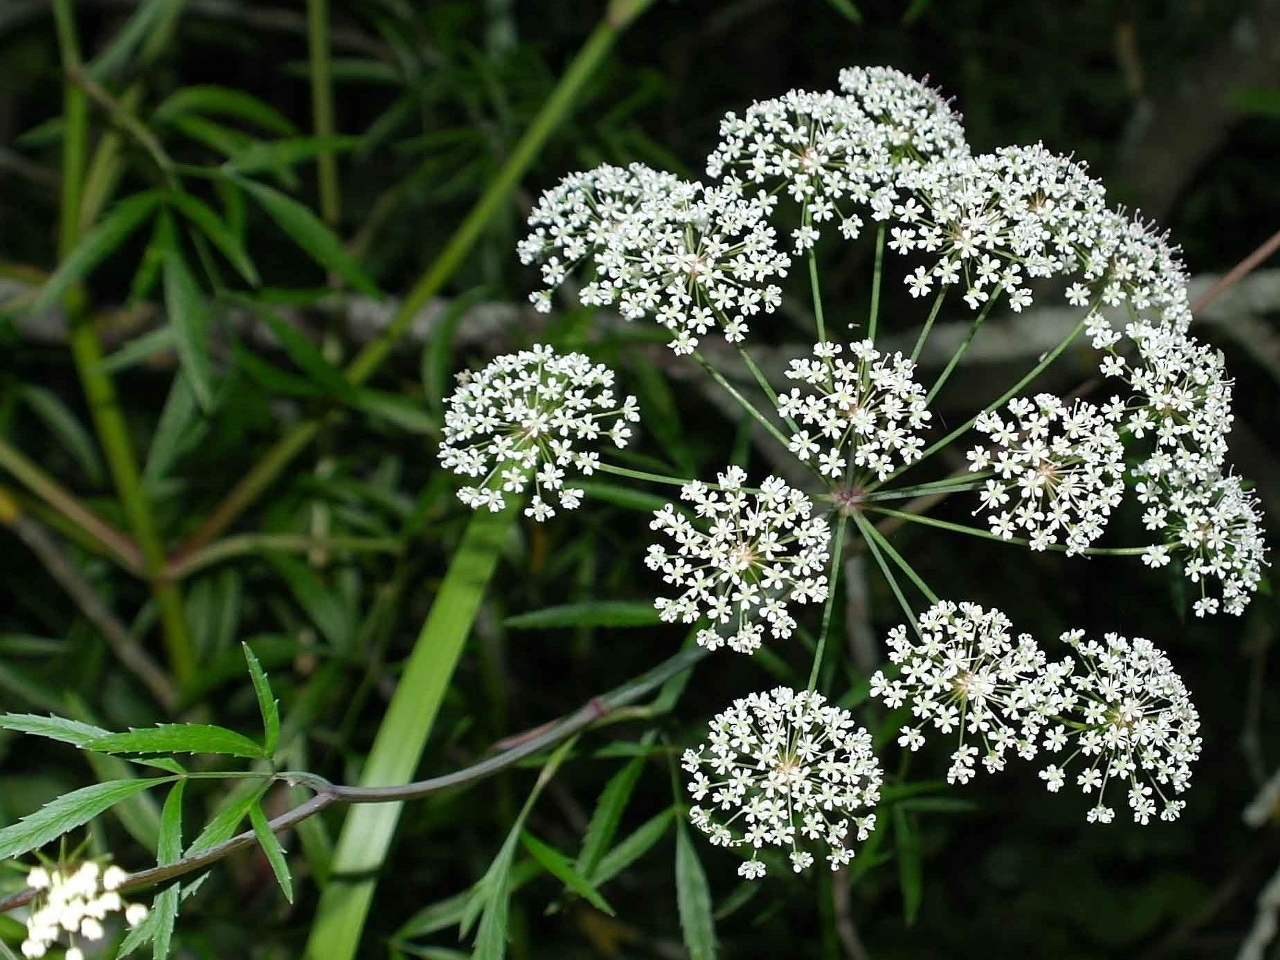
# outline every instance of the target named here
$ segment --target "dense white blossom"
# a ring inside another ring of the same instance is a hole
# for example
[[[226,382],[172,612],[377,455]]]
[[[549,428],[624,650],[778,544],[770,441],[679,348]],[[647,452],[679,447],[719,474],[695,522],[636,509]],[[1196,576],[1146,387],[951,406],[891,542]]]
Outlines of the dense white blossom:
[[[901,728],[899,744],[914,751],[924,745],[927,725],[948,736],[954,732],[957,742],[947,780],[966,784],[974,775],[979,751],[973,740],[982,742],[984,767],[993,772],[1005,767],[1005,754],[1011,750],[1028,759],[1036,754],[1038,736],[1047,718],[1058,711],[1061,679],[1028,633],[1012,638],[1009,619],[997,609],[986,610],[977,604],[938,601],[918,618],[916,632],[909,632],[905,625],[897,625],[888,635],[889,659],[897,668],[897,676],[878,670],[871,678],[871,694],[893,709],[909,703],[916,721]]]
[[[656,512],[650,527],[674,539],[674,550],[659,542],[649,546],[646,566],[662,573],[664,582],[683,590],[676,598],[659,598],[654,603],[663,620],[691,623],[705,617],[711,624],[699,630],[696,642],[713,650],[725,644],[739,652],[752,653],[760,647],[766,631],[774,638],[787,639],[796,626],[788,604],[825,601],[828,587],[825,572],[831,531],[825,519],[812,516],[812,501],[777,477],[768,477],[756,493],[744,490],[746,473],[734,466],[719,476],[717,489],[696,481],[683,486],[680,498],[693,506],[696,520],[676,511],[671,503]]]
[[[1103,642],[1085,639],[1081,630],[1064,633],[1062,639],[1076,650],[1079,659],[1062,662],[1066,672],[1064,721],[1045,732],[1044,745],[1049,752],[1070,752],[1062,762],[1049,765],[1040,775],[1052,793],[1064,786],[1072,763],[1080,759],[1075,782],[1087,796],[1097,792],[1096,802],[1087,814],[1090,822],[1111,822],[1115,810],[1103,802],[1107,786],[1115,779],[1128,785],[1128,801],[1134,820],[1145,825],[1156,812],[1164,820],[1174,820],[1186,803],[1174,797],[1188,788],[1191,763],[1200,755],[1199,717],[1186,689],[1167,657],[1146,639],[1106,634]]]
[[[707,742],[683,753],[682,768],[692,776],[687,787],[697,804],[690,809],[690,819],[715,845],[737,848],[751,856],[739,867],[739,875],[753,880],[767,872],[759,853],[768,846],[787,850],[792,868],[798,873],[812,865],[816,848],[835,870],[854,858],[853,841],[863,841],[874,827],[882,775],[868,731],[858,727],[850,712],[828,704],[821,694],[780,687],[740,699],[711,722]]]
[[[868,339],[848,345],[849,360],[842,356],[843,348],[839,343],[825,342],[815,344],[813,358],[793,359],[785,375],[812,388],[802,392],[798,387],[778,397],[778,414],[809,429],[798,429],[789,440],[789,450],[805,463],[816,459],[821,474],[831,479],[842,478],[851,464],[883,480],[898,466],[914,463],[924,445],[921,433],[931,418],[924,389],[913,379],[915,364],[900,354],[882,355]]]
[[[600,461],[592,447],[606,436],[618,447],[625,446],[631,433],[628,423],[640,419],[635,397],[615,397],[613,372],[578,352],[561,355],[543,344],[531,349],[498,357],[476,374],[460,376],[458,389],[448,398],[443,439],[438,452],[442,466],[463,476],[483,478],[478,485],[461,488],[458,498],[474,509],[486,507],[495,512],[505,508],[505,494],[521,494],[532,484],[535,491],[524,514],[542,522],[555,514],[550,498],[566,509],[573,509],[581,502],[582,490],[564,485],[570,472],[590,476]]]
[[[890,67],[872,66],[844,68],[839,75],[840,90],[872,119],[893,149],[922,160],[951,157],[966,154],[968,150],[961,118],[938,92],[916,78]]]
[[[995,412],[982,413],[974,427],[988,436],[991,445],[976,447],[968,453],[971,471],[993,471],[980,495],[979,511],[987,511],[991,531],[1007,540],[1022,531],[1030,538],[1031,550],[1042,550],[1065,539],[1068,554],[1081,552],[1099,537],[1114,507],[1120,503],[1124,492],[1125,452],[1117,427],[1094,405],[1078,399],[1070,408],[1053,394],[1039,393],[1034,399],[1016,398],[1007,405],[1008,419]]]
[[[587,174],[575,174],[543,196],[529,220],[534,232],[519,245],[522,262],[542,261],[543,279],[548,288],[532,297],[538,309],[550,310],[550,295],[582,261],[590,260],[594,277],[580,289],[579,300],[587,305],[614,305],[626,319],[653,318],[672,334],[671,347],[679,354],[691,353],[705,334],[717,326],[730,343],[745,338],[748,317],[777,309],[782,290],[772,281],[787,274],[790,258],[776,247],[776,233],[767,218],[776,200],[762,192],[752,197],[732,187],[686,182],[637,164],[624,170],[607,165]]]
[[[43,957],[60,938],[65,936],[69,942],[65,955],[68,960],[83,960],[84,954],[78,942],[102,940],[106,932],[104,924],[110,914],[122,912],[129,927],[136,926],[146,918],[148,911],[143,904],[127,904],[118,892],[128,875],[115,865],[104,870],[95,861],[85,861],[74,869],[68,866],[53,868],[37,867],[28,872],[26,884],[37,892],[27,919],[26,937],[20,946],[23,956],[31,959]]]

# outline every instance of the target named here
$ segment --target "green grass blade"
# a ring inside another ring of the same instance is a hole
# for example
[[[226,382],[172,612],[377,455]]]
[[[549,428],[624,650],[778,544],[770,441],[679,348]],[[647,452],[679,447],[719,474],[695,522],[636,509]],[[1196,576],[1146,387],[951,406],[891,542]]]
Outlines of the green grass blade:
[[[501,513],[478,512],[473,516],[445,577],[409,659],[364,768],[362,785],[393,785],[410,781],[417,770],[426,742],[496,565],[507,533],[517,514],[518,506],[511,505]],[[355,955],[377,882],[369,879],[329,885],[322,894],[305,953],[309,960],[351,960]],[[375,876],[384,861],[395,831],[403,804],[356,805],[348,812],[330,869],[334,875]]]

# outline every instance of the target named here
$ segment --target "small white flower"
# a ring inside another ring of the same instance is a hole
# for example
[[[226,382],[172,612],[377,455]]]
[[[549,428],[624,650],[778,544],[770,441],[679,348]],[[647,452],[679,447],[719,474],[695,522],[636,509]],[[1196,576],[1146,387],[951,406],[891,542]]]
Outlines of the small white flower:
[[[575,509],[583,491],[564,485],[568,469],[584,475],[594,472],[599,455],[581,447],[596,444],[604,433],[619,447],[624,446],[628,432],[619,425],[640,419],[635,397],[618,398],[613,391],[614,372],[579,353],[560,355],[546,345],[537,345],[531,349],[498,357],[477,374],[466,377],[448,400],[439,458],[443,467],[465,476],[483,478],[478,485],[461,488],[458,499],[475,510],[484,507],[496,512],[506,507],[504,493],[521,493],[532,483],[535,492],[524,514],[540,521],[555,515],[549,500],[553,495],[563,509]]]
[[[1084,639],[1083,630],[1064,633],[1062,639],[1076,650],[1080,660],[1065,660],[1061,666],[1066,678],[1059,713],[1068,721],[1054,728],[1045,748],[1070,752],[1061,767],[1052,765],[1041,775],[1055,791],[1065,775],[1062,769],[1077,761],[1085,766],[1075,780],[1086,794],[1098,790],[1098,803],[1088,814],[1089,821],[1110,822],[1114,812],[1101,802],[1108,785],[1117,780],[1128,784],[1128,801],[1135,822],[1145,825],[1158,810],[1163,819],[1175,819],[1184,804],[1173,796],[1188,789],[1191,764],[1200,754],[1199,717],[1185,687],[1167,657],[1146,639],[1107,634],[1102,642]]]
[[[931,419],[923,388],[913,379],[915,364],[900,354],[882,355],[868,339],[847,345],[852,359],[843,359],[841,344],[831,343],[816,345],[813,359],[792,359],[785,375],[808,386],[810,390],[795,389],[779,395],[777,405],[780,416],[800,422],[820,438],[821,448],[807,429],[794,432],[789,444],[790,451],[806,463],[820,449],[820,471],[830,479],[842,479],[850,466],[883,481],[898,466],[915,462],[925,444],[920,434]]]
[[[777,847],[788,851],[792,868],[798,872],[813,864],[813,849],[823,850],[833,870],[853,859],[853,842],[865,840],[874,826],[882,774],[868,731],[859,727],[849,712],[828,704],[821,694],[780,687],[740,699],[711,722],[707,742],[684,753],[681,767],[694,778],[689,787],[696,800],[710,792],[710,804],[691,807],[690,821],[707,835],[714,845],[738,848],[751,856],[739,869],[739,875],[752,880],[766,874],[765,864],[757,858],[764,847]]]
[[[893,708],[909,702],[918,723],[902,727],[899,743],[915,751],[924,743],[924,728],[929,724],[944,734],[957,731],[957,744],[947,780],[964,783],[972,778],[979,749],[965,740],[976,736],[984,746],[983,766],[992,771],[1003,768],[1005,753],[1011,749],[1023,757],[1034,755],[1040,730],[1056,706],[1060,675],[1046,666],[1046,658],[1029,635],[1020,635],[1014,643],[1008,618],[997,609],[985,610],[975,603],[936,602],[918,618],[918,636],[900,624],[888,634],[889,660],[898,667],[896,678],[880,670],[871,677],[870,694]]]
[[[705,616],[712,624],[698,631],[697,643],[714,650],[726,643],[737,652],[752,653],[761,645],[766,628],[771,636],[786,640],[796,627],[787,603],[819,603],[826,599],[827,581],[823,571],[827,562],[830,531],[825,519],[812,517],[811,500],[776,477],[767,478],[757,493],[744,492],[745,471],[735,466],[718,476],[718,491],[696,481],[682,488],[681,499],[693,505],[699,521],[680,515],[670,503],[655,513],[650,529],[668,534],[677,546],[673,553],[660,543],[649,546],[646,566],[662,573],[664,581],[684,590],[677,598],[659,598],[654,602],[663,620],[692,623]]]
[[[23,956],[32,960],[46,955],[64,933],[73,941],[65,957],[83,959],[83,952],[74,944],[77,937],[90,941],[100,940],[107,934],[103,921],[111,914],[124,909],[126,921],[133,927],[135,918],[145,918],[148,909],[140,904],[125,904],[117,890],[129,876],[118,867],[110,866],[104,872],[97,861],[83,861],[73,870],[66,868],[50,870],[39,866],[28,873],[28,883],[38,892],[27,919],[27,935],[21,946]]]

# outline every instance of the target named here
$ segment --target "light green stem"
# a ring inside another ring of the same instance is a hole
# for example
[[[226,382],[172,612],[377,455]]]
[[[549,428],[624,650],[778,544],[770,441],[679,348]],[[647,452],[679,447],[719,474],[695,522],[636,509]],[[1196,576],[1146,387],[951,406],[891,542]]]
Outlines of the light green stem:
[[[1002,288],[997,288],[975,318],[965,339],[953,354],[946,366],[926,396],[926,402],[931,403],[940,390],[950,377],[974,339],[979,329],[983,325],[1000,294]]]
[[[689,483],[689,479],[661,475],[619,466],[601,461],[597,468],[600,472],[605,472],[624,477],[655,483],[677,486],[683,486]]]
[[[926,515],[916,514],[879,506],[867,506],[868,510],[907,521],[1006,544],[1030,546],[1030,540],[1020,537],[1005,537],[980,528],[938,519]],[[1135,546],[1109,548],[1089,547],[1079,552],[1083,555],[1092,556],[1140,556],[1148,550],[1150,546]],[[1050,544],[1045,547],[1047,551],[1065,553],[1068,548],[1061,544]]]
[[[881,224],[877,233],[873,282],[867,329],[867,339],[874,341],[877,333],[878,318],[883,270],[883,265],[886,237],[886,226]]]
[[[831,623],[838,579],[841,568],[841,559],[847,524],[847,514],[840,513],[835,527],[830,570],[828,578],[828,592],[823,612],[820,632],[807,687],[807,691],[813,691],[816,687],[823,661]]]
[[[710,363],[705,356],[698,351],[694,351],[692,355],[695,360],[714,381],[719,385],[754,419],[771,435],[786,448],[788,443],[787,439],[772,421],[765,416]]]
[[[818,342],[826,342],[826,334],[823,307],[815,253],[812,247],[808,253],[808,262],[813,308],[815,317]]]
[[[118,404],[112,380],[104,368],[101,344],[86,307],[84,291],[77,288],[67,293],[66,308],[70,323],[69,344],[95,428],[118,494],[138,544],[160,618],[171,668],[180,687],[194,678],[195,659],[187,628],[184,604],[176,586],[162,577],[167,558],[142,484],[128,429]],[[75,249],[80,237],[79,220],[88,134],[86,93],[73,79],[82,66],[70,0],[53,0],[64,79],[65,124],[63,134],[62,204],[59,240],[59,256],[64,259]]]
[[[1075,328],[1034,366],[1028,373],[999,397],[985,406],[982,410],[926,449],[917,460],[894,471],[889,477],[868,486],[868,491],[875,489],[892,480],[906,470],[923,462],[935,453],[947,446],[970,429],[980,416],[999,407],[1018,394],[1056,360],[1066,348],[1084,329],[1086,319],[1082,318]]]
[[[890,567],[884,557],[873,535],[875,531],[868,533],[872,526],[861,513],[855,513],[854,517],[864,540],[890,586],[900,606],[910,623],[919,631],[915,614],[907,600]]]
[[[917,361],[947,294],[950,286],[944,285],[940,290],[935,300],[930,312],[913,348],[910,358],[913,362]]]
[[[948,477],[940,480],[911,486],[876,491],[865,495],[865,501],[871,503],[889,500],[909,499],[915,497],[964,492],[980,489],[986,479],[993,475],[990,470],[970,475]]]
[[[935,594],[913,568],[892,545],[888,540],[873,524],[867,523],[866,532],[889,557],[900,568],[931,603],[938,603],[938,598]]]
[[[356,355],[346,370],[346,376],[355,386],[366,382],[386,359],[395,344],[407,333],[419,311],[442,289],[463,263],[495,215],[505,206],[511,193],[550,136],[572,111],[579,93],[612,48],[618,36],[655,0],[614,0],[605,17],[570,64],[563,77],[487,189],[443,249],[401,303],[388,326]],[[272,446],[218,505],[185,545],[186,552],[198,549],[220,534],[269,487],[284,469],[319,434],[320,424],[316,419],[299,423]]]
[[[308,38],[314,134],[319,137],[332,137],[335,132],[334,111],[330,70],[329,9],[328,0],[307,0]],[[316,155],[321,216],[328,225],[335,226],[339,223],[341,206],[339,181],[335,153],[330,149],[323,149]]]
[[[188,577],[197,571],[231,558],[270,550],[299,553],[305,553],[316,549],[337,552],[394,553],[402,551],[402,541],[388,537],[332,536],[321,537],[295,534],[243,534],[223,538],[194,554],[188,555],[175,562],[171,562],[166,572],[168,577],[176,580]]]

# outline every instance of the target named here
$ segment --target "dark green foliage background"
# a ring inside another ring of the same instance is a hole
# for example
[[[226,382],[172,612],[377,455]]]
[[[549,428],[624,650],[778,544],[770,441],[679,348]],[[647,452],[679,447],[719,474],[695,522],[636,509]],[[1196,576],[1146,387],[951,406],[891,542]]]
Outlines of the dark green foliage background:
[[[660,1],[620,42],[444,293],[520,305],[537,279],[514,255],[527,204],[571,169],[637,160],[696,176],[724,113],[793,88],[829,89],[842,66],[883,63],[925,76],[956,100],[976,150],[1037,140],[1087,160],[1118,200],[1151,209],[1172,229],[1193,274],[1223,273],[1279,227],[1280,75],[1266,65],[1280,30],[1266,2],[887,2],[804,0]],[[1205,746],[1182,821],[1145,827],[1087,827],[1079,795],[1048,796],[1027,765],[937,795],[963,804],[922,804],[910,814],[920,850],[923,894],[915,924],[906,923],[896,860],[871,865],[836,911],[829,876],[769,878],[717,922],[724,958],[847,956],[838,928],[853,923],[872,958],[1179,958],[1232,956],[1253,918],[1255,895],[1280,862],[1277,822],[1251,832],[1239,813],[1280,759],[1275,599],[1259,595],[1244,617],[1195,621],[1172,578],[1116,561],[1036,555],[914,528],[894,540],[942,595],[1005,608],[1017,628],[1047,639],[1070,626],[1148,636],[1166,647],[1203,714]],[[322,517],[331,534],[381,538],[386,551],[332,554],[311,565],[250,550],[194,574],[183,585],[200,668],[182,709],[249,731],[257,713],[238,643],[248,639],[267,667],[296,737],[293,764],[353,783],[467,517],[433,461],[440,383],[421,372],[439,359],[453,372],[540,339],[617,365],[647,416],[640,450],[708,480],[733,457],[758,466],[745,439],[663,353],[628,334],[601,334],[582,310],[540,318],[522,309],[515,324],[482,340],[457,329],[457,345],[401,347],[373,384],[421,415],[411,422],[349,409],[305,377],[282,352],[244,341],[278,373],[251,369],[220,345],[217,413],[193,423],[171,469],[149,486],[166,544],[181,542],[292,419],[333,408],[320,437],[231,531],[304,534]],[[333,0],[336,130],[360,139],[339,157],[342,239],[358,241],[360,263],[393,298],[414,284],[492,177],[603,10],[588,0]],[[433,733],[422,774],[449,771],[481,757],[492,742],[565,713],[674,653],[684,634],[668,627],[511,629],[504,619],[557,604],[650,599],[659,584],[642,566],[645,514],[590,498],[579,512],[517,529]],[[0,709],[88,717],[114,730],[168,719],[19,538],[0,528]],[[29,133],[62,111],[57,46],[47,3],[3,0],[0,20],[0,276],[57,264],[58,143]],[[215,83],[256,94],[306,132],[311,126],[304,5],[293,0],[190,2],[171,44],[144,72],[153,103],[186,86]],[[387,956],[388,938],[418,910],[465,889],[485,872],[537,775],[526,767],[408,807],[363,942],[362,956]],[[609,920],[539,876],[515,896],[510,957],[682,957],[669,836],[603,891],[619,914]],[[88,428],[89,416],[64,343],[32,332],[15,309],[0,324],[0,435],[114,521],[125,522],[99,460],[32,410],[29,387],[49,390]],[[179,948],[190,957],[299,957],[317,898],[304,855],[293,854],[299,901],[286,908],[260,855],[236,857],[217,870],[179,919]],[[322,337],[330,360],[355,352],[341,312],[322,307],[326,273],[252,206],[245,243],[267,287]],[[649,724],[630,722],[591,733],[533,811],[531,830],[572,854],[601,787],[623,762],[612,742],[636,743]],[[724,655],[701,665],[676,709],[656,722],[665,744],[688,744],[724,704],[776,680],[803,683],[809,654],[797,643],[766,664]],[[1265,345],[1212,327],[1200,333],[1227,352],[1249,441],[1240,462],[1275,517],[1279,434]],[[77,752],[0,734],[0,822],[96,776]],[[163,321],[159,289],[124,311],[147,236],[136,235],[94,272],[88,291],[104,340],[116,345]],[[163,656],[146,587],[70,542],[65,551],[113,611]],[[148,450],[176,368],[170,352],[120,373],[117,383],[136,449]],[[851,318],[866,307],[869,249],[824,250],[829,316]],[[76,5],[86,57],[113,38],[135,5],[106,0]],[[622,826],[625,834],[672,802],[666,763],[650,761]],[[108,816],[93,835],[129,867],[147,866],[152,856]],[[718,908],[735,895],[734,860],[697,841]],[[1204,81],[1227,109],[1211,133],[1178,99]],[[118,197],[156,185],[155,169],[130,141]],[[872,620],[880,637],[899,619],[887,586],[871,575]],[[450,930],[396,947],[407,955],[452,956],[458,942]],[[979,367],[946,402],[960,409],[1005,371]],[[299,163],[292,195],[318,210],[314,164]],[[208,148],[165,134],[175,160],[209,163]],[[886,302],[890,332],[919,321],[896,291]],[[193,783],[191,818],[214,810],[221,787]],[[941,750],[915,757],[912,776],[935,779],[946,771]],[[762,339],[785,344],[802,336],[797,325],[755,323]],[[842,649],[832,693],[842,696],[856,679]],[[1174,179],[1141,159],[1157,138]],[[1258,316],[1272,337],[1276,302]],[[955,502],[939,513],[965,519],[969,508]]]

